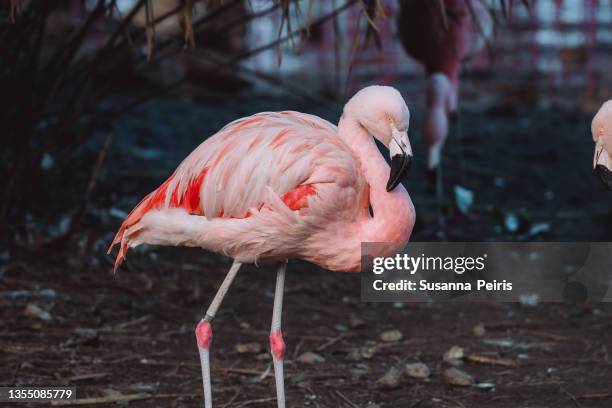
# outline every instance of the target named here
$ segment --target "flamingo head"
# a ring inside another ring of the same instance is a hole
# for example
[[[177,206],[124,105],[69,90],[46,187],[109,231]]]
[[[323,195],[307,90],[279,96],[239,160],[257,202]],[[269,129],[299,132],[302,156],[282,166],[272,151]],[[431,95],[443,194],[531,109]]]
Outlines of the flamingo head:
[[[593,163],[594,174],[598,177],[609,190],[612,190],[612,104],[612,100],[604,103],[592,121],[591,129],[593,139],[596,144],[595,153]]]
[[[387,191],[392,191],[400,182],[402,177],[409,170],[413,155],[408,136],[410,113],[406,104],[400,93],[394,88],[386,86],[370,86],[360,90],[349,100],[344,109],[344,115],[353,119],[371,135],[389,149],[391,160],[391,169],[389,179],[386,187]]]

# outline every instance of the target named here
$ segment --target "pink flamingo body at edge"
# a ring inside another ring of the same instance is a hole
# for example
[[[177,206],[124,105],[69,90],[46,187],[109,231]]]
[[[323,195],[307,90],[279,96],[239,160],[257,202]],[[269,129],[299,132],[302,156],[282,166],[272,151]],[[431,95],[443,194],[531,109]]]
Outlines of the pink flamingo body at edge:
[[[593,169],[595,174],[609,190],[612,190],[612,99],[603,104],[595,116],[592,122],[591,129],[593,140],[596,144],[595,152],[593,162]]]
[[[170,178],[137,205],[122,224],[109,250],[116,244],[120,246],[115,265],[115,270],[121,265],[129,248],[144,244],[199,247],[233,257],[234,262],[196,331],[203,376],[205,408],[212,407],[209,354],[212,337],[211,322],[241,264],[265,259],[283,261],[278,269],[270,338],[275,373],[278,407],[285,408],[283,365],[285,346],[281,330],[281,310],[287,258],[303,259],[334,271],[359,272],[362,242],[384,242],[380,256],[391,255],[404,246],[410,237],[415,220],[415,212],[411,199],[399,180],[410,166],[412,152],[408,137],[409,111],[400,93],[391,87],[372,86],[363,89],[349,100],[337,127],[319,117],[297,112],[265,112],[234,121],[206,140],[183,161]],[[391,166],[384,160],[375,143],[374,137],[390,150]]]
[[[428,152],[428,169],[433,170],[439,167],[442,149],[448,134],[449,116],[457,113],[459,79],[462,62],[478,53],[484,46],[493,29],[493,20],[487,8],[478,0],[443,0],[446,18],[442,18],[436,1],[408,0],[400,0],[400,8],[397,21],[400,40],[407,53],[423,65],[427,75],[426,108],[423,124],[423,133]]]

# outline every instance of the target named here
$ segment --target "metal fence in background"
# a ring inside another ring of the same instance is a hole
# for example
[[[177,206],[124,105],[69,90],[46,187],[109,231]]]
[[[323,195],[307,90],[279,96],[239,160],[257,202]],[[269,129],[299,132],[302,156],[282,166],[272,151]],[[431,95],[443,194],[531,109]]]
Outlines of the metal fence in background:
[[[492,56],[485,50],[468,64],[471,70],[494,70],[496,74],[505,77],[534,73],[544,75],[551,86],[567,86],[583,88],[587,92],[593,91],[601,80],[607,82],[612,61],[612,0],[533,0],[530,11],[516,0],[504,18],[496,0],[484,1],[495,9],[499,22],[492,44]],[[382,4],[387,18],[377,20],[383,45],[379,50],[371,44],[367,49],[359,49],[353,58],[353,45],[360,8],[354,6],[337,16],[336,22],[328,21],[309,39],[304,36],[283,47],[282,64],[278,66],[278,50],[272,49],[258,55],[248,62],[250,67],[272,74],[290,77],[297,76],[308,82],[346,87],[349,91],[361,86],[363,82],[392,84],[400,77],[419,75],[422,71],[419,65],[406,56],[396,36],[398,0],[383,0]],[[281,18],[279,12],[257,20],[251,25],[248,40],[252,48],[277,38]],[[342,4],[341,0],[313,2],[311,13],[313,17],[325,14]],[[256,9],[266,7],[267,0],[254,0],[251,5]],[[352,57],[353,61],[351,78],[346,85],[346,76]],[[300,6],[305,16],[308,0],[303,0]],[[361,18],[359,24],[366,25],[365,18]],[[301,23],[295,18],[293,28]]]

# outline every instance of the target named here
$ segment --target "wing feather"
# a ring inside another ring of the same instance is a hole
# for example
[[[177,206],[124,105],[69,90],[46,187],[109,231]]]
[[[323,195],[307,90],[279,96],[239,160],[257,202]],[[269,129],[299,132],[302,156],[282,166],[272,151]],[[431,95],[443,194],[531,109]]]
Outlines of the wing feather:
[[[298,211],[309,205],[310,197],[316,196],[316,188],[312,184],[337,182],[343,184],[342,178],[354,179],[358,169],[346,145],[337,136],[337,127],[315,116],[291,111],[278,112],[266,112],[237,120],[227,125],[195,149],[178,167],[171,177],[139,203],[122,224],[111,246],[120,242],[124,253],[123,236],[128,228],[133,228],[148,211],[166,208],[183,208],[189,213],[204,216],[209,219],[218,218],[245,218],[269,204],[283,202],[288,210]],[[275,198],[270,198],[271,191]]]

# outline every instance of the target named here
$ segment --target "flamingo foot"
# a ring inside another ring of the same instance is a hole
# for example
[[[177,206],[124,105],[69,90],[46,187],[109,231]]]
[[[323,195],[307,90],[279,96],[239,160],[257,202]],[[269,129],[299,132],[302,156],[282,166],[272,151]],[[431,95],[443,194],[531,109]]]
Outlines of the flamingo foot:
[[[203,319],[202,319],[197,326],[195,331],[201,364],[204,393],[205,408],[212,408],[212,391],[210,369],[210,353],[209,351],[212,340],[212,328],[209,322]]]

